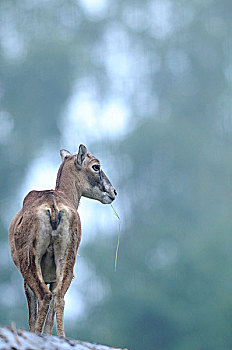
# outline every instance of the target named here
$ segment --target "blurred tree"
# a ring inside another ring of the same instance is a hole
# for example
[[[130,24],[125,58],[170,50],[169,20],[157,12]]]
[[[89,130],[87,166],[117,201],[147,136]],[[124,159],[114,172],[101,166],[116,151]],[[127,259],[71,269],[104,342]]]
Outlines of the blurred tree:
[[[232,239],[230,234],[232,227],[230,214],[232,202],[231,195],[231,121],[229,97],[231,89],[231,77],[227,74],[230,43],[228,37],[231,27],[227,14],[231,6],[227,1],[219,4],[213,1],[205,3],[183,1],[176,3],[153,1],[149,5],[160,6],[168,13],[166,6],[171,8],[169,21],[173,28],[171,35],[166,35],[165,39],[156,41],[146,32],[131,34],[132,42],[138,45],[139,41],[150,62],[146,93],[150,82],[151,87],[149,103],[158,96],[159,112],[142,116],[152,118],[126,137],[125,141],[115,146],[115,154],[119,158],[114,170],[121,173],[121,183],[119,187],[119,199],[124,218],[124,233],[120,248],[117,274],[113,270],[115,241],[101,236],[83,251],[99,274],[105,277],[110,284],[110,292],[100,305],[94,309],[85,322],[80,322],[78,327],[85,336],[96,341],[116,343],[134,349],[229,349],[231,345],[231,316],[232,264],[230,250]],[[152,70],[157,54],[162,58],[158,72]],[[136,98],[130,103],[136,109]],[[122,4],[122,15],[127,11]],[[148,110],[146,104],[139,108]]]
[[[191,148],[188,135],[193,132],[188,124],[179,131],[177,126],[153,121],[145,124],[128,137],[120,147],[118,160],[123,168],[128,166],[123,165],[125,153],[132,159],[132,173],[137,175],[127,177],[125,168],[119,193],[129,196],[132,206],[129,212],[126,203],[123,208],[126,213],[123,226],[126,226],[120,247],[117,274],[113,270],[115,239],[102,237],[86,248],[86,253],[99,274],[105,276],[110,282],[110,293],[104,302],[98,306],[84,324],[80,323],[80,328],[91,330],[93,339],[104,342],[110,339],[111,343],[120,340],[119,345],[137,349],[145,348],[152,349],[154,345],[158,349],[211,349],[212,347],[228,349],[230,345],[231,284],[232,264],[230,250],[232,239],[230,233],[231,229],[230,210],[232,203],[229,195],[232,186],[228,176],[232,169],[229,161],[231,146],[225,151],[221,146],[221,140],[210,133],[205,133],[205,139],[195,138]],[[202,132],[202,124],[199,123],[197,136]]]
[[[54,148],[59,146],[59,137],[62,132],[57,125],[75,83],[86,77],[93,78],[100,103],[113,99],[124,102],[133,116],[128,123],[128,135],[114,144],[112,160],[116,158],[115,172],[118,176],[119,199],[123,230],[118,259],[118,271],[114,273],[115,240],[99,232],[99,238],[82,249],[81,256],[85,257],[89,267],[96,271],[105,290],[105,297],[77,323],[69,324],[69,334],[75,337],[136,349],[189,350],[231,349],[232,264],[230,250],[231,242],[231,153],[232,149],[231,94],[232,75],[231,60],[231,4],[228,0],[218,1],[156,0],[152,1],[102,2],[102,11],[98,12],[88,9],[87,2],[65,1],[49,2],[24,0],[20,2],[1,1],[0,38],[0,93],[1,97],[0,121],[5,134],[0,141],[1,167],[0,177],[1,185],[1,246],[6,247],[6,213],[30,162],[42,146],[51,142]],[[17,307],[9,301],[1,304],[0,323],[5,324],[14,319],[18,326],[26,326],[25,307],[20,300]],[[9,281],[16,287],[14,267],[0,262],[0,290],[5,291]],[[98,292],[91,275],[83,288],[83,297],[88,302],[88,288],[92,287],[92,296]],[[109,148],[109,142],[96,147]],[[16,297],[8,291],[9,299]]]

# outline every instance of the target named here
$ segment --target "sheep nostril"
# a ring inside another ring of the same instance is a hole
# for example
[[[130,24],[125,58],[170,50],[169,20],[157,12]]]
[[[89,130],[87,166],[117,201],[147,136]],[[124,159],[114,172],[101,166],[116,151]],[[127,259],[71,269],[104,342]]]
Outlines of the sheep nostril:
[[[117,193],[117,192],[114,188],[114,193],[116,197]]]

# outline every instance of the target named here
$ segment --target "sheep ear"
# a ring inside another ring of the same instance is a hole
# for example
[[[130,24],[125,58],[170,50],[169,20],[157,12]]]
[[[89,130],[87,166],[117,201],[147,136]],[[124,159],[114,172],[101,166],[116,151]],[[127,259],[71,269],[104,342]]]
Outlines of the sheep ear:
[[[62,160],[63,162],[65,158],[66,157],[71,156],[71,153],[68,151],[64,149],[62,149],[61,151],[60,149],[60,153]]]
[[[79,147],[79,150],[77,156],[77,161],[78,165],[82,166],[82,165],[87,154],[87,149],[82,143]]]

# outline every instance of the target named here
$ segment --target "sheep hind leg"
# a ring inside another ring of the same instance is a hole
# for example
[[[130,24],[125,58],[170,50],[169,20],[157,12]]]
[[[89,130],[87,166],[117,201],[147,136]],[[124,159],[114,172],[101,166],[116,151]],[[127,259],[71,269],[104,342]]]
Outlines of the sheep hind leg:
[[[64,323],[64,307],[65,305],[64,296],[70,285],[73,277],[73,268],[71,269],[66,266],[66,267],[63,272],[62,277],[63,278],[58,279],[56,288],[55,288],[53,293],[54,301],[54,308],[56,315],[56,321],[57,335],[63,337],[65,337]]]
[[[34,292],[24,280],[24,287],[25,293],[27,300],[28,304],[29,318],[28,323],[29,321],[29,331],[31,332],[35,332],[35,325],[37,314],[37,298],[35,293]]]
[[[38,334],[42,333],[43,328],[45,319],[47,314],[51,298],[52,298],[52,294],[45,283],[40,275],[39,270],[36,265],[33,271],[29,270],[27,273],[27,277],[25,282],[29,285],[30,289],[33,290],[37,298],[38,302],[38,306],[37,315],[34,328],[34,332]]]

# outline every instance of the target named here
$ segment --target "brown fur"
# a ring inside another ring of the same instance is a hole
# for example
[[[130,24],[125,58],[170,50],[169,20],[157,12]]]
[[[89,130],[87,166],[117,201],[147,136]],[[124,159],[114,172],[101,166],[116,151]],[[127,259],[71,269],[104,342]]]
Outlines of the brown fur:
[[[56,185],[56,190],[32,191],[25,197],[22,209],[14,216],[9,229],[9,241],[12,258],[24,278],[24,286],[29,308],[29,322],[30,330],[40,334],[45,326],[45,333],[51,334],[54,320],[54,314],[56,314],[57,334],[65,337],[63,316],[64,310],[64,296],[69,287],[73,277],[73,270],[81,237],[81,224],[77,209],[81,196],[92,198],[107,204],[113,201],[117,193],[102,170],[93,170],[92,166],[101,164],[96,158],[87,153],[85,146],[80,145],[78,154],[71,155],[68,151],[61,151],[63,161],[58,171]],[[46,285],[50,284],[50,290]]]

